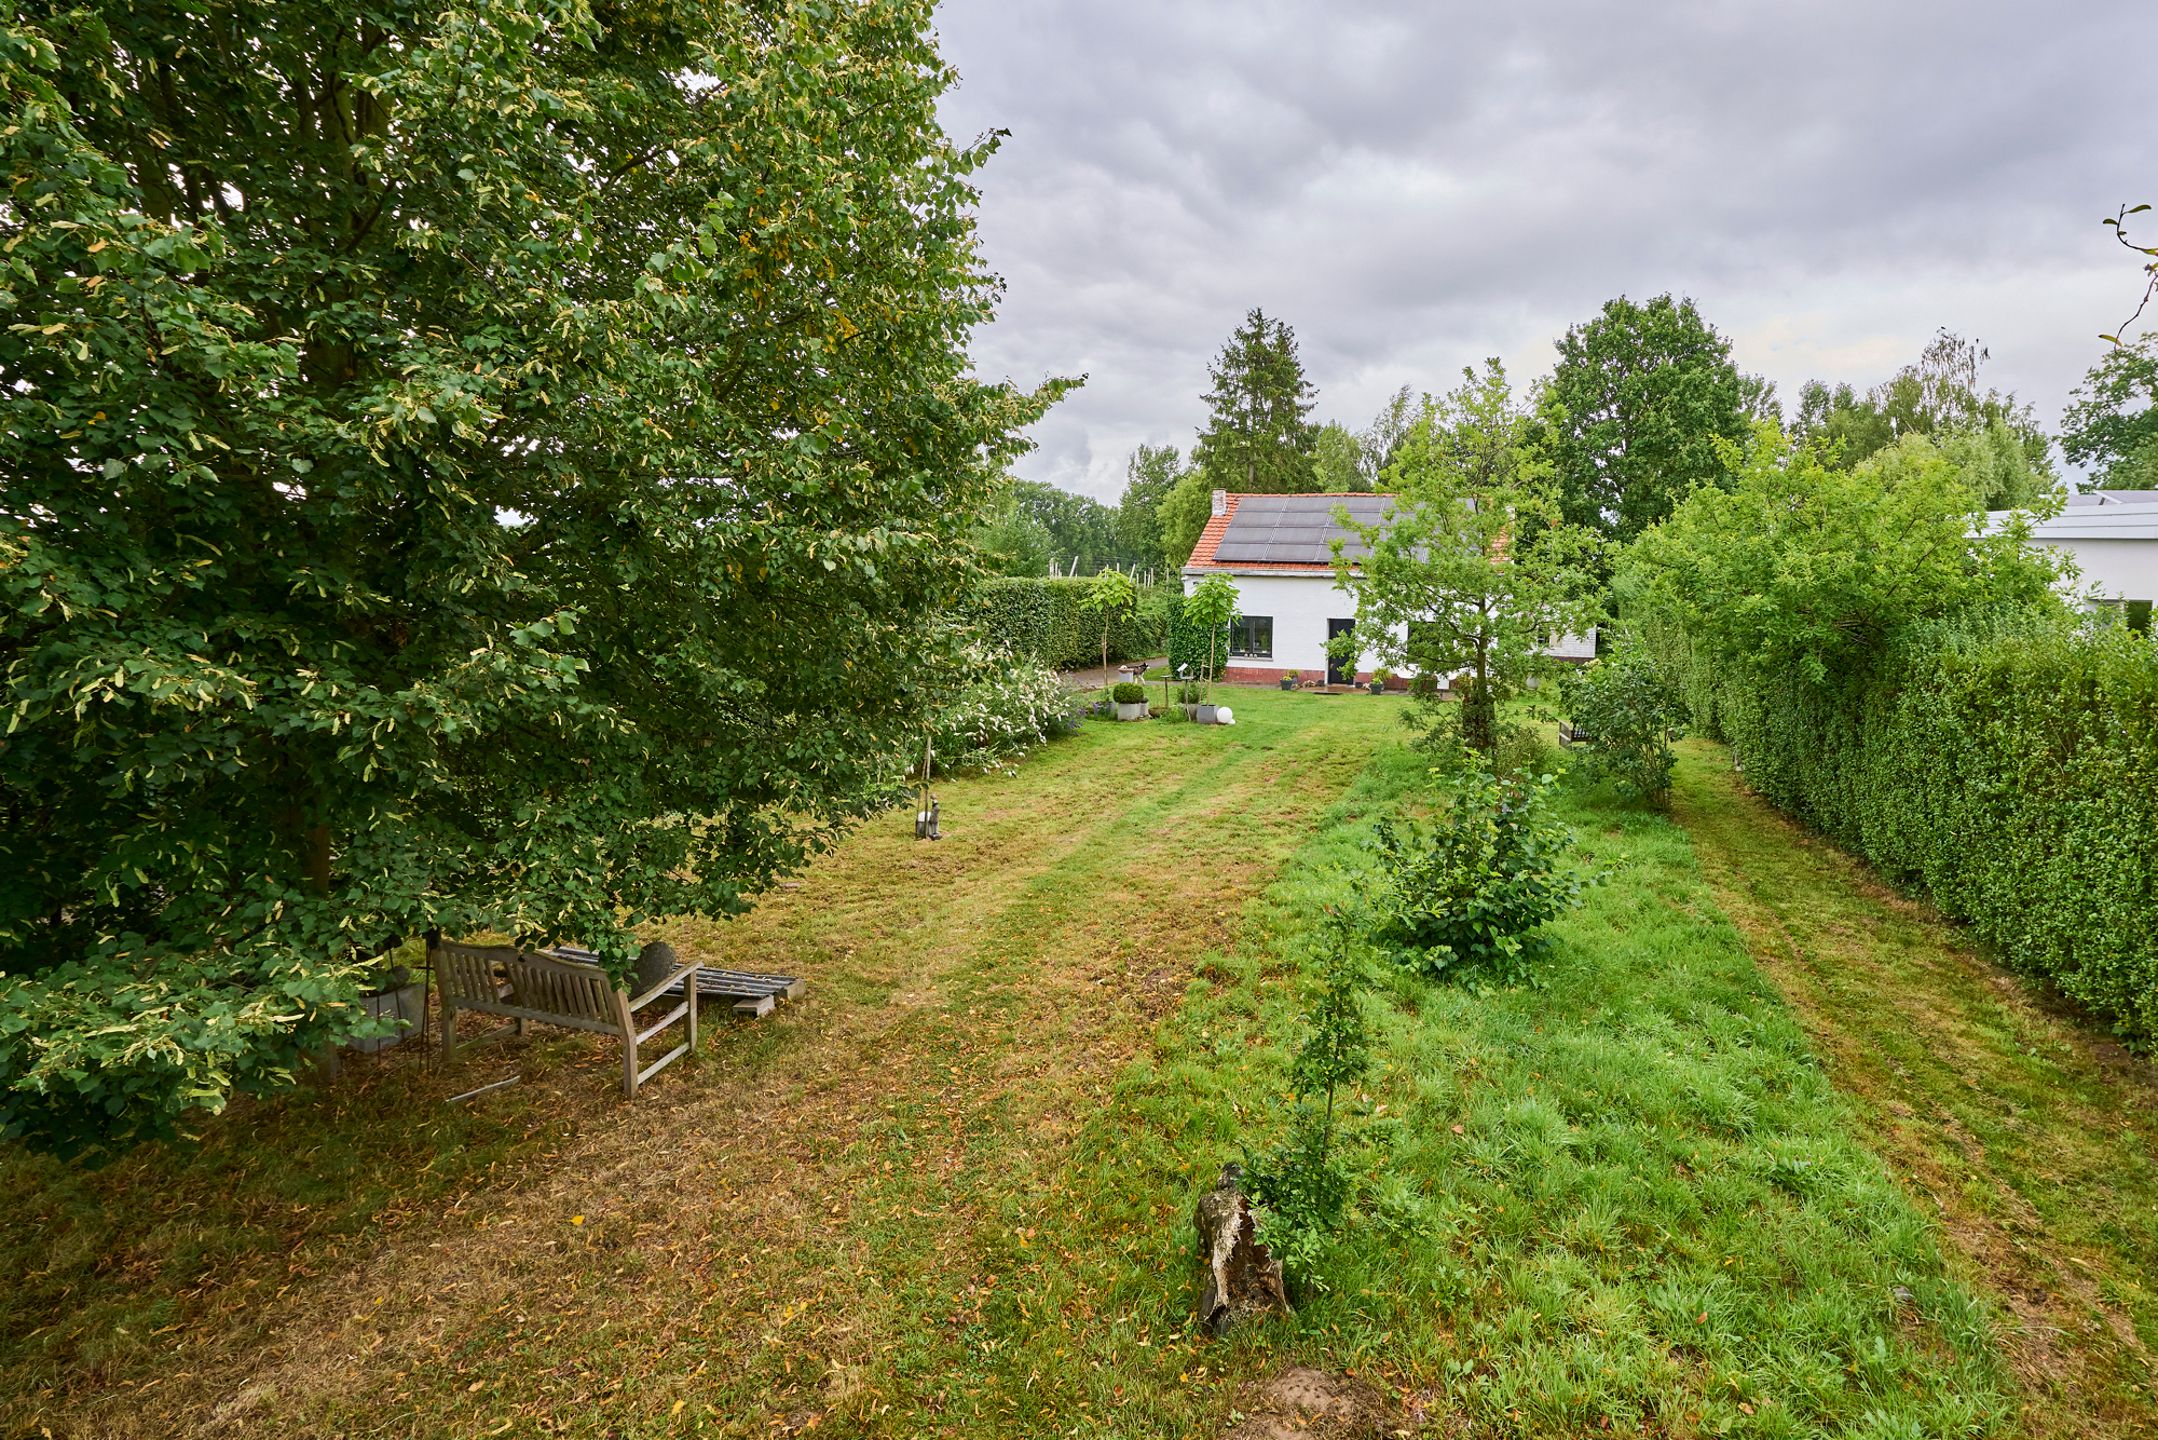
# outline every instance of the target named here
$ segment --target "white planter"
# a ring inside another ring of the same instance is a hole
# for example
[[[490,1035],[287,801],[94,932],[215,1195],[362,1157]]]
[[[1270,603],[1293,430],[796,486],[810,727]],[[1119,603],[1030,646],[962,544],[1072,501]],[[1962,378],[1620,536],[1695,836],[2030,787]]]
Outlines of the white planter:
[[[1204,724],[1218,723],[1217,714],[1221,707],[1211,703],[1201,703],[1194,707],[1195,711],[1193,718],[1199,723]]]
[[[1146,701],[1128,703],[1124,702],[1116,702],[1115,706],[1116,720],[1121,721],[1135,721],[1147,718],[1148,707]]]

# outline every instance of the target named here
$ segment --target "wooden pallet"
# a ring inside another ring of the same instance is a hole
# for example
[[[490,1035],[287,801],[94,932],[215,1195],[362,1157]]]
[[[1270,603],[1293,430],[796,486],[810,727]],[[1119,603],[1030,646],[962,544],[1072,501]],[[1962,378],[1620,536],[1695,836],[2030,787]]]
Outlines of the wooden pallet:
[[[699,999],[729,999],[738,1015],[754,1018],[770,1014],[779,1002],[799,1000],[806,992],[806,981],[797,977],[759,972],[744,972],[699,966],[696,976]],[[557,948],[554,954],[588,963],[597,963],[596,952],[566,946]],[[668,993],[677,994],[680,990],[679,982]]]
[[[806,982],[797,977],[756,972],[741,972],[699,967],[696,978],[698,994],[703,999],[732,999],[735,1013],[756,1017],[770,1014],[779,1001],[798,1001],[806,992]]]

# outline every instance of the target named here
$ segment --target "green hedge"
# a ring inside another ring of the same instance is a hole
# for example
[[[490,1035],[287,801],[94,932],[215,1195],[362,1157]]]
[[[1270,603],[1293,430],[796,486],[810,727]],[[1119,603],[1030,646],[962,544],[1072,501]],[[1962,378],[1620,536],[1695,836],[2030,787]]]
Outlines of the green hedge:
[[[982,626],[986,638],[1045,665],[1062,669],[1091,667],[1101,664],[1102,619],[1082,606],[1092,582],[1087,579],[1016,577],[991,580],[979,587],[967,602],[967,617]],[[1165,633],[1161,595],[1142,589],[1134,615],[1119,619],[1111,629],[1109,657],[1112,663],[1164,654]]]
[[[1821,689],[1789,677],[1761,686],[1692,666],[1697,718],[1729,742],[1749,787],[1863,856],[1894,882],[1926,890],[1944,913],[1967,920],[2017,968],[2042,976],[2140,1042],[2158,1041],[2158,643],[2121,627],[2087,632],[2035,614],[1979,623],[1921,625],[1899,636],[1868,676]]]

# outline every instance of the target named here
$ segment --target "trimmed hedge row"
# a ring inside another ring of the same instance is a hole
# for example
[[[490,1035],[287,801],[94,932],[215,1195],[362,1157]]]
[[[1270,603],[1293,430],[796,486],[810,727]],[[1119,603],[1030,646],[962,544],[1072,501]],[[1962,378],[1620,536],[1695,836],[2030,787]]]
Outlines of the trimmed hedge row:
[[[1102,618],[1082,606],[1093,582],[1083,578],[1010,577],[987,581],[973,593],[966,605],[967,618],[982,626],[986,638],[1016,653],[1057,669],[1071,669],[1101,664]],[[1142,590],[1134,615],[1117,619],[1111,628],[1109,657],[1112,662],[1150,657],[1164,653],[1165,623],[1160,595]]]
[[[1923,625],[1900,635],[1867,678],[1821,690],[1791,676],[1766,684],[1715,674],[1697,660],[1690,671],[1696,718],[1729,742],[1750,788],[1863,856],[1892,880],[1928,891],[1942,912],[1965,920],[2019,969],[2040,975],[2138,1041],[2158,1041],[2158,644],[2125,629],[2081,630],[2044,615]]]

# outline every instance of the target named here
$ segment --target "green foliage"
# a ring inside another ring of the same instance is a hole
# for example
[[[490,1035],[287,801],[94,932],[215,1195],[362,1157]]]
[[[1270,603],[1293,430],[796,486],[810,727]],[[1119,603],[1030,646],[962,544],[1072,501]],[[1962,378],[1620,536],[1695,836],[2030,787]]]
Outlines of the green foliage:
[[[1128,681],[1116,684],[1112,689],[1112,698],[1119,704],[1137,704],[1144,703],[1147,697],[1145,688],[1141,683]]]
[[[950,143],[935,108],[950,80],[921,3],[802,8],[376,7],[141,0],[0,19],[1,371],[10,387],[0,457],[0,650],[10,734],[0,756],[0,1131],[73,1151],[178,1131],[187,1113],[287,1082],[297,1056],[365,1028],[355,1001],[371,952],[427,927],[585,941],[625,966],[651,916],[734,911],[859,814],[944,693],[955,657],[940,618],[966,583],[964,538],[1057,386],[1031,396],[976,382],[966,345],[996,296],[975,244],[972,177],[991,149]]]
[[[1185,471],[1161,502],[1157,514],[1161,540],[1161,559],[1167,573],[1173,577],[1189,562],[1193,551],[1212,514],[1212,484],[1204,473],[1194,468]]]
[[[992,643],[1041,664],[1062,670],[1162,654],[1166,616],[1161,604],[1143,599],[1123,614],[1108,616],[1107,659],[1101,659],[1105,614],[1088,603],[1096,593],[1096,580],[1007,577],[977,585],[959,608],[963,619],[979,628]]]
[[[1325,1247],[1346,1217],[1358,1187],[1354,1156],[1361,1137],[1343,1133],[1337,1119],[1337,1094],[1367,1076],[1370,1068],[1371,1037],[1364,1008],[1369,969],[1360,941],[1338,915],[1330,913],[1311,939],[1317,975],[1303,1019],[1305,1033],[1288,1074],[1294,1110],[1287,1138],[1271,1150],[1245,1158],[1246,1185],[1255,1205],[1257,1238],[1281,1261],[1287,1274],[1310,1281]]]
[[[1180,617],[1183,626],[1207,637],[1207,652],[1203,669],[1196,673],[1209,682],[1219,674],[1219,668],[1228,655],[1228,635],[1238,613],[1238,587],[1224,574],[1212,573],[1199,580],[1183,600]]]
[[[1584,768],[1592,777],[1610,779],[1624,793],[1658,807],[1666,802],[1674,761],[1670,741],[1690,719],[1679,676],[1673,675],[1646,646],[1630,636],[1578,675],[1569,687],[1568,701],[1573,725],[1588,735]]]
[[[1628,548],[1622,567],[1622,587],[1649,612],[1674,621],[1709,660],[1764,677],[1788,674],[1816,686],[1866,669],[1888,635],[1912,621],[1977,608],[2047,604],[2056,561],[2027,545],[2028,526],[2020,517],[1998,531],[1984,534],[1982,500],[1924,437],[1908,437],[1854,470],[1834,469],[1812,448],[1795,448],[1774,426],[1762,425],[1735,459],[1733,488],[1697,490],[1670,519]]]
[[[1597,318],[1567,331],[1547,393],[1548,445],[1566,520],[1625,541],[1661,519],[1697,485],[1723,483],[1727,466],[1719,443],[1741,439],[1747,430],[1749,393],[1731,360],[1729,342],[1702,319],[1690,299],[1675,300],[1667,293],[1640,305],[1623,297],[1608,301]]]
[[[1186,473],[1177,448],[1172,446],[1141,445],[1134,452],[1127,463],[1127,483],[1116,510],[1116,527],[1121,551],[1131,565],[1144,567],[1160,565],[1165,548],[1161,506]],[[1189,556],[1189,546],[1167,567],[1172,575]]]
[[[2076,388],[2062,418],[2062,450],[2070,460],[2089,468],[2103,484],[2124,488],[2143,488],[2122,484],[2110,474],[2143,452],[2158,452],[2158,333],[2151,333],[2110,348]]]
[[[1204,486],[1244,493],[1307,493],[1318,488],[1312,456],[1318,430],[1308,419],[1315,392],[1302,367],[1293,330],[1254,307],[1210,366],[1209,417],[1192,452],[1195,471],[1204,476]]]
[[[1548,943],[1538,928],[1578,904],[1583,882],[1565,865],[1573,843],[1571,835],[1551,814],[1551,775],[1495,777],[1469,768],[1447,776],[1448,803],[1434,820],[1382,818],[1372,841],[1382,869],[1376,900],[1376,938],[1408,963],[1435,976],[1468,976],[1501,984],[1520,982]]]
[[[1340,517],[1361,544],[1353,557],[1347,547],[1334,558],[1338,585],[1356,600],[1356,629],[1340,641],[1344,664],[1360,649],[1393,673],[1445,676],[1467,671],[1471,704],[1457,706],[1428,695],[1418,710],[1429,729],[1460,740],[1494,765],[1497,746],[1496,705],[1557,665],[1546,652],[1554,636],[1587,633],[1599,614],[1593,570],[1599,542],[1593,530],[1565,523],[1546,468],[1532,446],[1533,419],[1515,402],[1502,366],[1491,360],[1482,375],[1465,371],[1463,385],[1426,406],[1398,445],[1387,478],[1397,504],[1378,524],[1362,526]]]
[[[1081,608],[1097,619],[1101,627],[1101,663],[1105,669],[1110,662],[1109,651],[1114,632],[1119,623],[1129,625],[1137,612],[1138,590],[1129,574],[1116,570],[1102,570],[1093,577],[1080,601]]]
[[[1669,636],[1666,647],[1695,668],[1691,686],[1709,705],[1751,789],[1855,851],[1900,885],[1922,886],[1944,913],[1966,920],[2015,967],[2048,980],[2140,1042],[2158,1041],[2158,898],[2151,886],[2158,855],[2158,644],[2121,626],[2082,628],[2049,607],[1955,615],[1908,626],[1889,637],[1880,662],[1842,684],[1819,687],[1799,676],[1720,662],[1713,652]]]
[[[1985,347],[1942,329],[1919,358],[1862,397],[1846,384],[1831,389],[1816,380],[1805,385],[1792,434],[1802,443],[1821,451],[1826,461],[1854,467],[1903,440],[1923,436],[1951,454],[1979,495],[1982,509],[2000,509],[2029,504],[2059,488],[2059,480],[2050,460],[2051,440],[2038,425],[2031,407],[1996,389],[1979,390],[1979,371],[1989,355]]]

